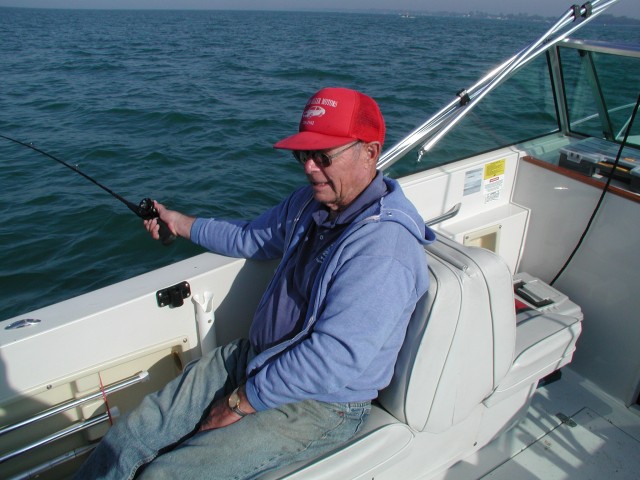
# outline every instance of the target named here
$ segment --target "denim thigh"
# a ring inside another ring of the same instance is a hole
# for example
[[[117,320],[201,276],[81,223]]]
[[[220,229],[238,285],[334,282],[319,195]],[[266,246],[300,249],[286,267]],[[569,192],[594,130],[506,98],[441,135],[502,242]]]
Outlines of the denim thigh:
[[[230,393],[230,391],[245,380],[246,366],[253,354],[248,340],[239,340],[214,350],[202,358],[187,365],[182,375],[170,382],[161,390],[145,397],[139,406],[113,425],[76,475],[76,479],[107,479],[120,480],[133,478],[139,467],[151,461],[164,451],[184,441],[195,433],[197,427],[214,401]]]
[[[308,400],[252,414],[225,428],[198,433],[168,452],[158,457],[144,469],[140,477],[145,480],[156,480],[180,478],[185,480],[208,479],[254,479],[267,472],[296,462],[318,456],[346,442],[361,429],[370,412],[370,402],[354,403],[325,403]]]

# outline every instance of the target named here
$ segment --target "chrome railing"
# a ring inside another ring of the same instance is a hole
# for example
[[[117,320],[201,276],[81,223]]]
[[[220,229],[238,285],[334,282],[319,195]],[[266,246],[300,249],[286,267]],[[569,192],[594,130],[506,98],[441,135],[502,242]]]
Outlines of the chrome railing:
[[[110,384],[95,392],[76,399],[69,400],[58,404],[17,423],[0,428],[0,437],[4,436],[36,423],[87,403],[102,399],[106,399],[108,395],[148,380],[149,376],[148,372],[143,371],[132,376]],[[106,412],[83,421],[77,422],[61,430],[44,435],[36,440],[21,446],[15,447],[10,451],[0,454],[0,465],[43,446],[48,445],[57,441],[111,420],[118,417],[119,413],[117,407],[111,407]],[[16,479],[31,478],[56,466],[73,459],[93,449],[91,444],[66,453],[12,477],[12,480]]]
[[[543,35],[493,70],[471,87],[458,93],[457,97],[402,140],[385,152],[378,161],[378,168],[383,170],[392,165],[410,151],[419,146],[418,161],[426,153],[456,125],[463,118],[490,92],[516,71],[553,46],[562,41],[603,12],[619,0],[595,0],[579,6],[573,6]]]

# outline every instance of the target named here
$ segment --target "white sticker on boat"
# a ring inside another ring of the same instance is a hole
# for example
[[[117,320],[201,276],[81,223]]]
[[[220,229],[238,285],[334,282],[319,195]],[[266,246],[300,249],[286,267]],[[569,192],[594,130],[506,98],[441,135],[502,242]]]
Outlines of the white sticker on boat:
[[[463,196],[465,196],[476,193],[480,192],[482,187],[482,178],[483,172],[482,168],[477,168],[479,169],[470,170],[465,173],[464,188]]]
[[[483,188],[483,192],[485,203],[488,203],[499,200],[504,186],[505,172],[506,161],[503,159],[484,165]]]

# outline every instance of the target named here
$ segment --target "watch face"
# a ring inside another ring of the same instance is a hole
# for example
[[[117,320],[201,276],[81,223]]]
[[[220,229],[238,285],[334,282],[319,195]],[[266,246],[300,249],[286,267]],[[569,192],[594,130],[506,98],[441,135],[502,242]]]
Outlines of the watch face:
[[[242,417],[243,417],[247,414],[240,409],[241,400],[236,390],[229,396],[228,403],[229,408],[238,415]]]

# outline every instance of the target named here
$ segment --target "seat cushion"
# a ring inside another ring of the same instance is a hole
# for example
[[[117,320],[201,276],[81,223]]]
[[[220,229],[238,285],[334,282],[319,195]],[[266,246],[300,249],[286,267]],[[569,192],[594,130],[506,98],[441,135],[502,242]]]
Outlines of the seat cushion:
[[[511,367],[515,346],[515,315],[513,301],[511,273],[502,259],[487,250],[463,246],[452,241],[441,238],[427,249],[431,284],[426,295],[418,304],[409,325],[404,343],[398,358],[394,375],[390,385],[380,393],[379,401],[391,414],[417,431],[439,433],[464,420],[494,389]]]
[[[410,429],[374,403],[369,417],[363,429],[346,445],[332,451],[321,457],[304,462],[298,462],[261,476],[261,480],[275,480],[283,477],[299,480],[305,479],[312,480],[334,480],[340,478],[352,478],[369,470],[375,470],[387,463],[399,462],[408,452],[409,446],[414,437]]]

